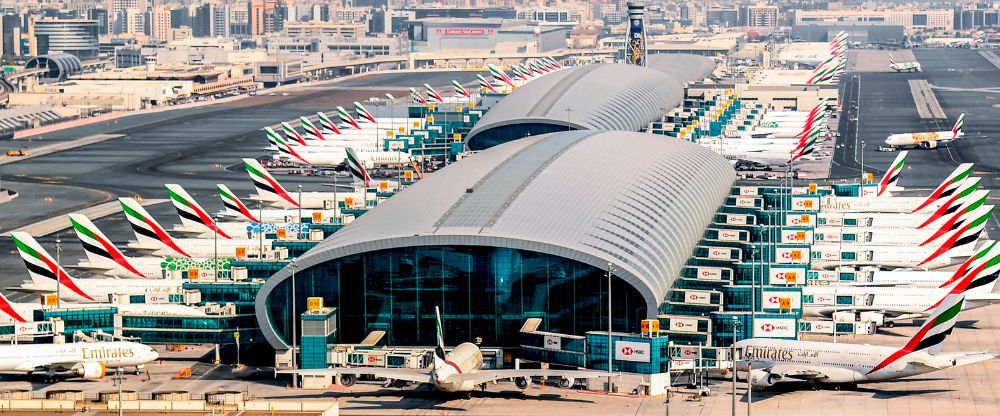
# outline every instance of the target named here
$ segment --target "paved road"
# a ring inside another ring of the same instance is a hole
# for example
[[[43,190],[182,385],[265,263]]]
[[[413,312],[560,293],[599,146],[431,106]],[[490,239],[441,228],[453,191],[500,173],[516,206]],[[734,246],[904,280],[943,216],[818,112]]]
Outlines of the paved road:
[[[329,112],[338,105],[349,106],[351,102],[381,96],[388,91],[399,97],[406,97],[406,86],[428,83],[444,94],[452,78],[464,83],[474,80],[475,73],[468,72],[380,74],[351,79],[340,83],[289,90],[289,96],[258,96],[191,109],[139,115],[124,118],[116,122],[76,128],[49,135],[46,141],[70,140],[97,134],[120,134],[124,137],[0,166],[0,176],[4,187],[20,191],[22,196],[0,208],[0,233],[39,221],[111,200],[117,197],[138,195],[144,198],[164,198],[164,183],[180,183],[209,211],[223,208],[214,192],[215,183],[227,183],[231,189],[241,195],[249,194],[253,187],[238,165],[241,158],[261,156],[266,143],[259,131],[262,127],[319,111]],[[0,240],[0,288],[27,277],[8,239]],[[329,179],[297,176],[285,178],[286,186],[303,183],[306,190],[320,190]],[[105,233],[118,242],[134,238],[125,223],[118,221],[109,223]],[[158,216],[167,228],[178,218],[168,204],[164,213]],[[67,258],[76,259],[82,257],[66,250]],[[72,247],[79,246],[73,238]]]

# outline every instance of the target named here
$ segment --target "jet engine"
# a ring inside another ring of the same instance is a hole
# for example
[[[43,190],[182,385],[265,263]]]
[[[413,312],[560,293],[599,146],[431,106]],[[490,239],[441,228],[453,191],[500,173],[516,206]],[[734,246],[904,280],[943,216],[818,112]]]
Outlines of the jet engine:
[[[938,147],[938,142],[936,141],[926,141],[921,143],[921,147],[925,149],[933,149]]]
[[[778,377],[775,376],[767,371],[754,369],[754,370],[750,371],[751,382],[754,386],[761,387],[769,387],[774,385],[774,383],[778,381]]]
[[[567,389],[573,387],[571,386],[575,385],[575,380],[571,378],[567,378],[563,377],[565,378],[560,378],[557,384],[561,388]]]
[[[75,365],[72,371],[78,376],[84,379],[90,380],[103,378],[106,373],[106,367],[103,363],[97,362],[85,362]]]

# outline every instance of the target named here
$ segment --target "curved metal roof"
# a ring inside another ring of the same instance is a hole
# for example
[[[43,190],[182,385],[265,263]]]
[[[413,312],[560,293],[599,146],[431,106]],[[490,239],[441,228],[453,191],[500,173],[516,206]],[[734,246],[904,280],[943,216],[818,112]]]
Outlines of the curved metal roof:
[[[527,250],[564,257],[604,269],[610,261],[618,268],[615,274],[634,286],[645,299],[650,316],[654,315],[736,178],[729,161],[701,146],[684,141],[639,133],[612,131],[573,131],[534,136],[496,146],[452,165],[407,188],[342,229],[296,260],[298,270],[357,253],[402,247],[444,245],[493,246]],[[284,346],[273,330],[262,323],[268,322],[266,300],[275,287],[291,275],[288,267],[269,278],[256,298],[256,314],[267,339],[277,348]]]
[[[48,70],[47,78],[60,81],[68,80],[68,76],[82,72],[82,65],[80,60],[77,56],[67,53],[52,53],[54,54],[43,55],[33,58],[26,62],[25,67],[27,69],[39,68]]]
[[[715,64],[711,59],[690,55],[679,55],[671,57],[656,57],[649,68],[630,65],[601,63],[572,67],[544,76],[511,93],[490,109],[467,135],[466,144],[471,150],[482,150],[496,143],[517,139],[533,134],[539,134],[562,130],[608,130],[639,131],[671,109],[682,103],[684,83],[705,77],[706,66]]]

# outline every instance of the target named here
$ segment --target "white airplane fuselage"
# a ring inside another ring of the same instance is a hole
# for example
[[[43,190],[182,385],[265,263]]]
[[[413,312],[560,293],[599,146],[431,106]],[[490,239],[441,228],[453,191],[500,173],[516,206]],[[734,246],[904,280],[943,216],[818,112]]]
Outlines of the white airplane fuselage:
[[[61,344],[40,344],[0,345],[0,372],[16,372],[29,373],[38,369],[31,363],[73,364],[69,371],[77,371],[79,375],[88,378],[103,378],[105,368],[113,368],[140,367],[159,358],[157,351],[140,343],[115,341],[117,342],[104,342]]]
[[[938,131],[936,132],[930,132],[891,134],[886,139],[884,144],[894,147],[919,147],[931,149],[937,147],[939,144],[953,141],[958,138],[964,137],[964,133],[959,131],[956,137],[952,131]]]
[[[477,386],[470,381],[457,379],[456,375],[474,373],[482,369],[483,363],[483,357],[479,347],[471,343],[462,343],[445,355],[447,364],[434,369],[431,374],[431,382],[437,390],[448,392],[468,392],[474,390]]]
[[[59,288],[54,280],[40,281],[25,281],[19,286],[11,288],[11,290],[30,293],[54,293],[58,291],[62,300],[73,302],[96,302],[107,301],[110,294],[129,295],[161,294],[164,295],[182,293],[184,280],[176,279],[141,279],[90,278],[86,279],[72,279],[79,289],[91,299],[77,293],[66,285]]]

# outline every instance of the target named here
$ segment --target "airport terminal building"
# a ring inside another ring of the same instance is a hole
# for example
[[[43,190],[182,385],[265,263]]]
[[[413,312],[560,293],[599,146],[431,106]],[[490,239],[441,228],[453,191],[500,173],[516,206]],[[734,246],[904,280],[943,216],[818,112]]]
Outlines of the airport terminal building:
[[[518,330],[528,318],[542,318],[544,330],[572,334],[606,328],[608,264],[613,266],[612,296],[614,331],[637,332],[641,320],[656,317],[660,306],[731,189],[735,175],[727,160],[698,145],[641,133],[581,130],[538,135],[501,144],[453,165],[409,187],[297,259],[295,269],[295,304],[303,311],[308,297],[322,296],[326,305],[338,308],[338,342],[359,342],[369,331],[385,330],[387,345],[432,345],[434,341],[434,306],[440,306],[449,340],[481,340],[482,345],[517,346]],[[292,280],[293,268],[287,267],[268,280],[257,296],[256,314],[266,340],[279,351],[288,349],[291,331]]]

